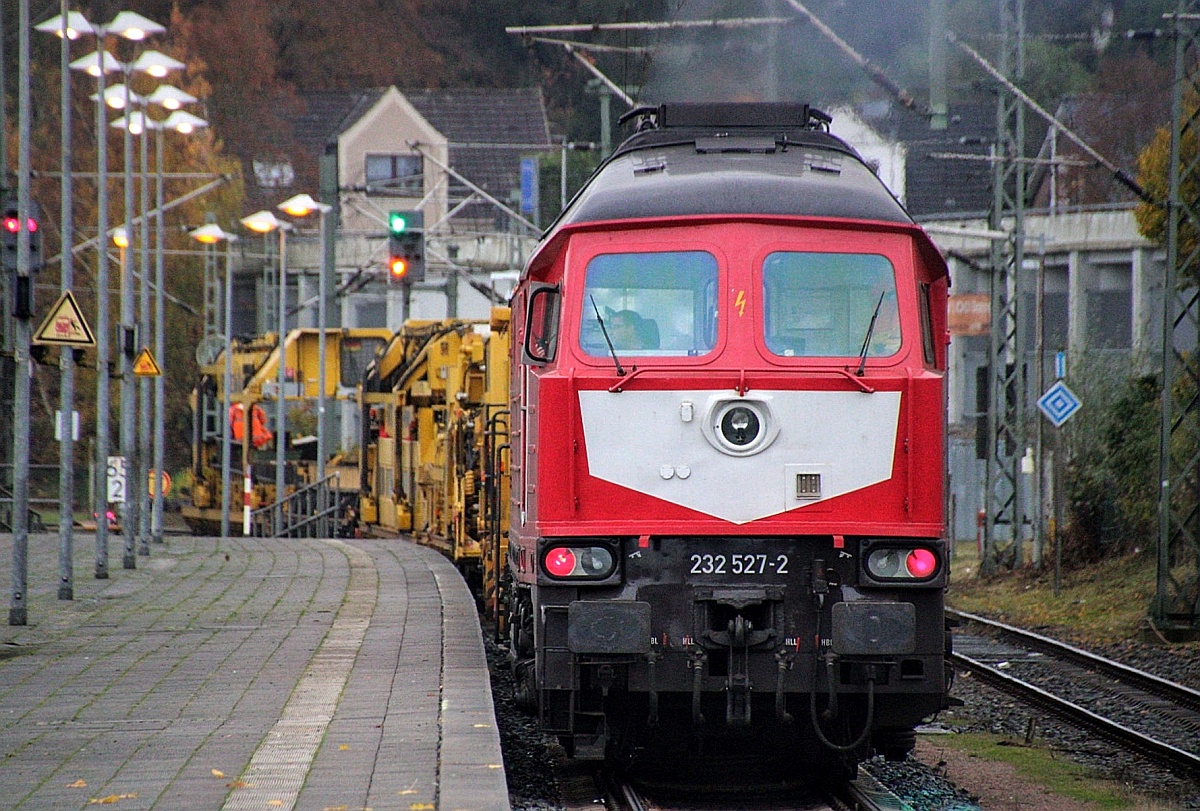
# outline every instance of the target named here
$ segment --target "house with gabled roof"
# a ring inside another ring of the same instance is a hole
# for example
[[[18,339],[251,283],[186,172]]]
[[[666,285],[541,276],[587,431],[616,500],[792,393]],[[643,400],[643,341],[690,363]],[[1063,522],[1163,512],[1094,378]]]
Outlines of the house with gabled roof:
[[[397,326],[405,317],[440,318],[449,315],[484,318],[491,304],[505,300],[510,282],[493,283],[493,277],[507,278],[523,264],[539,233],[535,224],[522,211],[522,161],[552,149],[542,93],[536,88],[453,88],[404,91],[389,87],[349,90],[301,91],[294,106],[287,161],[250,161],[246,175],[247,207],[271,210],[285,198],[304,190],[331,206],[335,297],[329,309],[331,324],[346,326]],[[387,218],[391,211],[421,211],[424,223],[426,279],[407,290],[387,280]],[[314,326],[321,243],[314,224],[301,224],[288,241],[289,287],[294,289],[298,325]],[[274,331],[266,273],[255,297],[262,302],[259,331]]]

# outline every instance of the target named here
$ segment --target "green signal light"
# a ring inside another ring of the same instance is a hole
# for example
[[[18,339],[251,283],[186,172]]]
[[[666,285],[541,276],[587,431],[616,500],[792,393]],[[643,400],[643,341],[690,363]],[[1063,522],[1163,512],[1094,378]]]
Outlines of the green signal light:
[[[404,233],[408,226],[408,219],[403,213],[397,212],[391,212],[389,215],[388,224],[390,232],[394,234]]]

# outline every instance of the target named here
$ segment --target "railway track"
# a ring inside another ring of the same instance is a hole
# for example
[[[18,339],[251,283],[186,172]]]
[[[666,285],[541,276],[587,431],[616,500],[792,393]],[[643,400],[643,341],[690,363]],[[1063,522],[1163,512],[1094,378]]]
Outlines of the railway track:
[[[1036,633],[963,612],[947,610],[947,615],[988,635],[955,632],[953,661],[999,689],[1105,738],[1115,745],[1143,755],[1184,777],[1200,777],[1200,712],[1200,692]]]
[[[606,811],[753,811],[912,811],[912,807],[865,773],[848,785],[831,787],[794,783],[782,789],[778,784],[759,789],[743,787],[736,791],[720,786],[648,786],[624,778],[605,768],[583,767],[576,763],[573,772],[564,782],[564,805],[568,811],[595,811],[601,803]]]

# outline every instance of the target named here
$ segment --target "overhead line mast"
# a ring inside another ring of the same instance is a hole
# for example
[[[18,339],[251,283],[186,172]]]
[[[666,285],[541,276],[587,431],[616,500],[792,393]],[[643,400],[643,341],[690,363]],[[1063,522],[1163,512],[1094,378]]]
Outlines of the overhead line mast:
[[[1183,139],[1200,125],[1200,109],[1194,101],[1200,90],[1200,0],[1179,0],[1176,13],[1170,15],[1175,41],[1175,69],[1172,100],[1166,277],[1164,287],[1160,445],[1160,471],[1157,588],[1151,608],[1151,621],[1160,632],[1194,640],[1200,630],[1200,491],[1195,476],[1200,464],[1200,444],[1196,442],[1200,408],[1195,393],[1200,385],[1197,355],[1196,325],[1200,322],[1200,298],[1197,293],[1200,276],[1200,255],[1189,245],[1200,226],[1200,203],[1187,190],[1200,174],[1200,153],[1184,147]]]

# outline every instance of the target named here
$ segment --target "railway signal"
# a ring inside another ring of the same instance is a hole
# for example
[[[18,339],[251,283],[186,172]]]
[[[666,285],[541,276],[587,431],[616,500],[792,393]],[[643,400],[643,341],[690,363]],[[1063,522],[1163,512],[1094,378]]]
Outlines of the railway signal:
[[[423,213],[419,211],[391,211],[388,217],[388,229],[389,245],[388,266],[390,278],[407,285],[425,279]]]
[[[5,200],[3,218],[0,222],[0,254],[2,254],[2,264],[4,270],[17,270],[18,242],[22,227],[16,200]],[[43,265],[42,257],[40,219],[40,209],[36,202],[30,201],[26,222],[26,228],[29,234],[30,271],[40,270]]]

